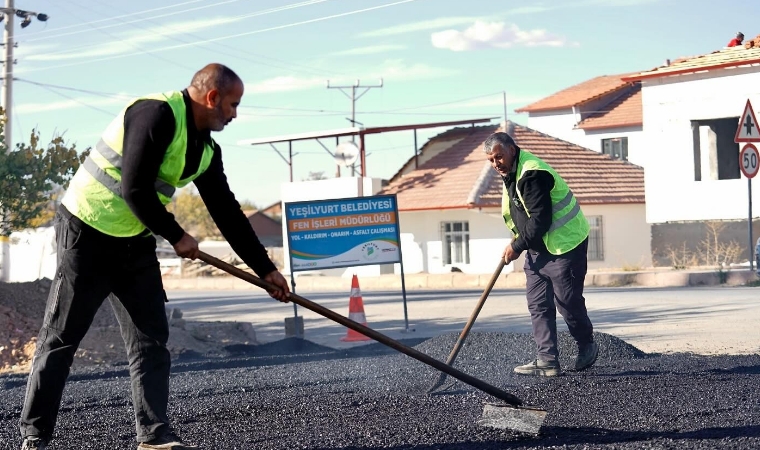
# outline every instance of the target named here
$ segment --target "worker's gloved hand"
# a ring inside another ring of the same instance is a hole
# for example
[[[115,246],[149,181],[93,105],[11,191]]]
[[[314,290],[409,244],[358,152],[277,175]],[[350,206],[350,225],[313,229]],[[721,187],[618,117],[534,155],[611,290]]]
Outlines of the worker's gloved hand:
[[[199,257],[199,250],[198,243],[195,238],[186,233],[185,233],[181,239],[176,243],[173,246],[178,256],[189,259],[194,260]]]
[[[269,291],[269,295],[274,298],[282,302],[289,303],[288,296],[290,292],[287,281],[280,272],[275,270],[271,272],[264,277],[264,280],[278,287],[280,290],[273,291]]]

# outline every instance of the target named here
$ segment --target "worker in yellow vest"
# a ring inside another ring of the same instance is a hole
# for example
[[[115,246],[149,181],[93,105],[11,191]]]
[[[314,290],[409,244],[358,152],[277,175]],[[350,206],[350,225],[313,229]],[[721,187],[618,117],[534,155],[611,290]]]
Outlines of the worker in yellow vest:
[[[587,252],[589,225],[576,199],[566,183],[551,166],[539,158],[518,146],[510,134],[497,131],[487,138],[483,147],[488,161],[503,179],[502,214],[506,225],[514,237],[503,253],[506,264],[510,263],[526,252],[525,263],[527,302],[532,322],[533,336],[537,346],[537,358],[530,363],[516,367],[513,372],[525,375],[556,376],[561,373],[557,340],[556,310],[562,315],[579,349],[573,370],[580,371],[591,367],[597,359],[599,347],[594,341],[592,324],[588,315],[583,294],[584,282],[587,271]]]
[[[138,449],[182,449],[197,448],[183,442],[171,425],[167,414],[170,368],[170,354],[166,347],[169,328],[164,304],[167,300],[156,254],[156,235],[165,238],[180,257],[195,259],[200,255],[197,241],[183,230],[166,208],[175,190],[193,182],[218,227],[233,249],[258,275],[280,289],[269,293],[275,299],[287,302],[289,290],[285,279],[272,262],[230,189],[223,170],[221,149],[210,136],[210,131],[220,131],[233,119],[244,92],[243,82],[230,68],[219,64],[210,64],[196,72],[187,89],[144,96],[131,101],[110,124],[73,178],[55,217],[57,248],[57,272],[53,281],[29,377],[20,423],[24,449],[45,449],[52,436],[64,387],[75,353],[105,298],[109,296],[127,348],[137,435]]]

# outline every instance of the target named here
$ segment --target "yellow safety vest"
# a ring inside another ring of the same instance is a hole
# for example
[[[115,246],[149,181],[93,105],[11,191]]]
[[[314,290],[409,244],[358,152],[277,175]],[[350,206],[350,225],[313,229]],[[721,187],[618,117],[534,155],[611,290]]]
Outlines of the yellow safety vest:
[[[555,255],[567,253],[579,245],[588,237],[590,228],[587,219],[581,210],[580,205],[563,179],[545,162],[529,152],[521,149],[519,155],[516,174],[516,183],[520,180],[524,173],[531,170],[543,170],[548,172],[554,177],[554,186],[550,193],[552,204],[552,223],[548,231],[542,238],[549,252]],[[509,206],[511,202],[507,188],[503,186],[502,214],[507,227],[516,238],[519,234],[511,217]],[[530,214],[525,204],[522,194],[516,184],[516,192],[529,218]]]
[[[132,100],[110,124],[103,133],[99,141],[72,178],[62,203],[71,213],[90,226],[107,235],[118,237],[129,237],[138,235],[144,232],[146,228],[133,213],[122,196],[121,175],[124,132],[124,116],[127,108],[139,100],[146,99],[166,101],[171,108],[175,118],[175,133],[162,162],[155,185],[157,196],[164,205],[169,204],[176,188],[184,187],[208,169],[214,152],[214,146],[206,142],[197,173],[181,180],[187,149],[187,115],[185,102],[181,91],[172,91],[163,93],[152,94]]]

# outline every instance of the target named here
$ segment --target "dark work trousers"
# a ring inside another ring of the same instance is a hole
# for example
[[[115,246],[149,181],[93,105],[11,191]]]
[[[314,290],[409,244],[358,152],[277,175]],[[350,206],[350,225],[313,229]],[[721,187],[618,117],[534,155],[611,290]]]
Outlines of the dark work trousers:
[[[583,294],[584,282],[587,271],[587,253],[588,239],[574,249],[563,255],[553,255],[549,253],[536,253],[528,251],[525,259],[526,287],[528,308],[531,315],[533,334],[537,347],[538,358],[544,361],[556,361],[558,357],[556,311],[559,310],[567,325],[570,333],[581,347],[593,342],[593,327],[588,315]]]
[[[170,364],[170,355],[166,347],[169,332],[164,303],[166,299],[156,254],[156,239],[151,236],[116,238],[101,233],[74,217],[61,206],[55,216],[55,228],[57,244],[57,270],[47,302],[44,320],[39,335],[30,373],[20,423],[21,437],[36,436],[48,439],[52,437],[64,388],[76,350],[91,325],[95,315],[105,299],[112,293],[111,302],[119,323],[128,356],[132,395],[138,442],[147,441],[170,431],[167,411]]]

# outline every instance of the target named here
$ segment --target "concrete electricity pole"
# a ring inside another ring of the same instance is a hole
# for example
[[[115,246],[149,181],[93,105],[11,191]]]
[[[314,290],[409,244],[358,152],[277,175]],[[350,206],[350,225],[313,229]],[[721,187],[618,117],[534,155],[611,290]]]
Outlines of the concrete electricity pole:
[[[351,114],[350,123],[355,127],[357,123],[355,119],[356,107],[356,101],[368,91],[373,88],[383,88],[383,79],[380,78],[380,85],[368,85],[362,86],[359,79],[353,85],[343,86],[331,86],[328,79],[326,84],[328,89],[338,89],[351,100]],[[364,160],[365,150],[364,148],[360,148],[361,162],[363,170],[365,164]],[[357,89],[364,88],[364,91],[357,96]],[[355,174],[353,164],[352,166],[352,175]],[[344,89],[350,89],[351,93],[344,91]],[[366,174],[362,173],[362,177]]]
[[[5,115],[7,119],[4,132],[5,137],[6,151],[12,150],[12,140],[11,117],[12,93],[13,51],[15,45],[13,37],[15,12],[14,9],[14,0],[6,0],[5,7],[2,11],[5,22],[3,43],[5,54],[3,61],[4,67],[2,85],[2,103]]]
[[[12,134],[12,94],[13,66],[15,62],[13,56],[13,50],[15,46],[14,37],[14,17],[22,18],[21,27],[26,28],[35,16],[40,21],[47,21],[48,17],[46,14],[16,9],[14,5],[14,0],[5,0],[5,7],[0,8],[0,21],[5,21],[3,42],[4,50],[2,88],[1,98],[5,116],[4,140],[6,147],[6,152],[10,152],[13,147]],[[0,235],[0,281],[9,281],[10,275],[10,243],[8,237]]]

